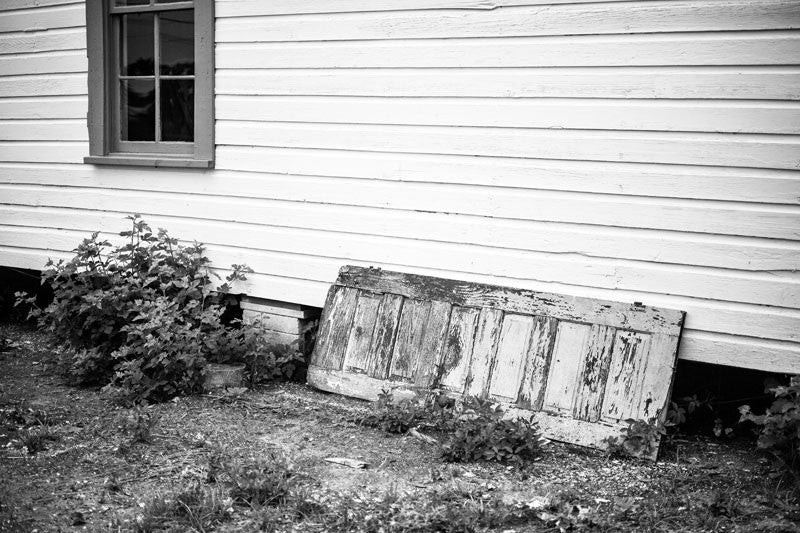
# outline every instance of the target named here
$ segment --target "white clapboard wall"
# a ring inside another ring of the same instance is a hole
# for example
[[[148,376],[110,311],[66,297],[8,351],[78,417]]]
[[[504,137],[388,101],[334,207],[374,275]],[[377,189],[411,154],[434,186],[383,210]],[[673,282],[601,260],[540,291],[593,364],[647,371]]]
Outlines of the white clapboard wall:
[[[241,289],[254,296],[320,307],[342,264],[371,265],[403,272],[685,310],[687,314],[679,356],[686,359],[784,372],[800,369],[800,2],[792,0],[670,0],[644,1],[513,0],[216,0],[216,170],[93,167],[80,162],[88,154],[85,13],[83,0],[5,0],[0,3],[0,264],[39,269],[48,257],[62,257],[93,229],[111,236],[125,227],[124,215],[135,212],[183,239],[204,241],[215,264],[248,263],[256,272]]]
[[[503,404],[509,412],[534,417],[546,437],[570,443],[607,449],[607,439],[618,437],[631,419],[663,424],[666,418],[684,312],[674,310],[546,293],[345,265],[328,293],[308,371],[308,382],[319,389],[376,401],[383,391],[391,391],[395,400],[423,395],[432,390],[452,396],[471,396]],[[657,440],[648,457],[655,459],[659,448]]]

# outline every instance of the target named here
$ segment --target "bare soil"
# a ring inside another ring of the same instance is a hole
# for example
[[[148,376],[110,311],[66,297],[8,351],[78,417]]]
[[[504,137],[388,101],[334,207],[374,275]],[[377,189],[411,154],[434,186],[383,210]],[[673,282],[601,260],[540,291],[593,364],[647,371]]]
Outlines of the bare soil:
[[[57,353],[41,333],[17,326],[2,325],[0,336],[13,342],[0,356],[0,531],[122,531],[154,493],[208,481],[209,459],[217,451],[245,460],[279,448],[292,458],[305,483],[320,491],[369,499],[391,491],[403,495],[417,495],[457,484],[471,494],[541,510],[541,517],[500,531],[564,531],[571,529],[606,531],[799,531],[800,504],[786,482],[750,442],[678,437],[664,446],[659,463],[608,458],[604,453],[556,443],[546,444],[538,461],[511,466],[492,463],[446,464],[439,458],[436,446],[409,436],[390,435],[355,422],[369,407],[368,403],[323,393],[299,384],[278,384],[238,396],[215,394],[183,398],[146,408],[157,421],[146,442],[135,442],[136,412],[114,405],[101,391],[68,386]],[[254,509],[238,505],[217,531],[255,531]],[[25,436],[46,430],[39,452],[30,453],[25,445]],[[325,461],[334,456],[366,462],[364,470]],[[567,521],[553,518],[565,505],[587,519]],[[321,530],[319,524],[298,522],[290,530]],[[47,420],[21,420],[24,412],[46,416]]]

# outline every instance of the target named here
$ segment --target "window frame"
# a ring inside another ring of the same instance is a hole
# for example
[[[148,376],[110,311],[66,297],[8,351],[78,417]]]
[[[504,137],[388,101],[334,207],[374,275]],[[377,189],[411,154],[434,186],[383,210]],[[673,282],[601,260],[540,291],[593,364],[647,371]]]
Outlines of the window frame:
[[[129,141],[118,143],[124,150],[116,151],[115,131],[120,127],[119,112],[116,108],[119,100],[113,91],[117,91],[115,76],[117,46],[112,15],[142,11],[138,6],[114,6],[114,0],[92,0],[86,2],[89,106],[87,118],[89,133],[89,156],[84,158],[85,163],[93,164],[209,168],[213,167],[214,137],[214,98],[213,89],[214,67],[214,0],[194,0],[190,2],[178,1],[150,6],[147,10],[175,10],[193,7],[194,11],[195,86],[194,109],[194,143],[175,143],[175,150],[170,150],[166,143],[151,151],[134,152],[129,149],[137,143]]]

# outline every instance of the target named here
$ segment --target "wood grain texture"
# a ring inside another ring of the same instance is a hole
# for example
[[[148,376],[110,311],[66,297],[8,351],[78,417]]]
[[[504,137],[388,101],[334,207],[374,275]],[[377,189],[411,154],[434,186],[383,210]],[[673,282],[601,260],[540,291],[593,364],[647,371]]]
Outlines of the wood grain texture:
[[[681,164],[733,167],[796,169],[800,136],[739,135],[715,133],[643,132],[575,130],[540,130],[536,129],[384,125],[357,125],[240,122],[219,121],[217,125],[218,143],[228,145],[263,146],[274,147],[463,155],[500,156],[504,157],[642,163]]]
[[[597,435],[607,435],[609,425],[619,431],[627,418],[664,421],[675,364],[680,325],[667,332],[654,333],[626,330],[626,319],[613,326],[598,324],[595,318],[583,317],[580,322],[559,320],[541,311],[507,312],[513,301],[508,298],[464,306],[461,295],[468,284],[440,278],[402,275],[398,273],[348,266],[342,268],[327,303],[321,335],[333,336],[333,317],[342,317],[336,327],[349,334],[349,339],[340,333],[336,339],[322,342],[311,358],[310,384],[323,389],[369,399],[374,398],[382,381],[384,390],[421,394],[435,387],[449,395],[490,398],[511,407],[523,417],[545,412],[548,422],[556,425],[545,435],[601,448]],[[380,294],[392,294],[404,299],[399,317],[388,320],[397,324],[387,379],[379,380],[367,376],[369,355],[363,353],[382,313]],[[335,348],[332,342],[348,345],[343,368],[325,360]],[[374,283],[384,276],[412,288],[406,291]],[[536,300],[544,296],[496,286],[491,291],[505,289],[505,293]],[[367,273],[367,284],[345,284],[355,272]],[[339,296],[345,290],[357,293],[356,305]],[[627,311],[631,316],[654,310],[638,305]],[[578,436],[569,431],[587,428],[588,435]],[[474,287],[472,293],[485,295],[487,287]]]
[[[561,98],[636,98],[705,99],[713,101],[728,99],[779,100],[797,100],[800,96],[800,70],[790,66],[735,66],[633,67],[513,68],[498,66],[490,68],[366,68],[352,69],[318,68],[256,69],[258,64],[222,49],[217,58],[221,69],[216,74],[217,94],[234,95],[313,95],[423,97]]]
[[[580,365],[589,345],[592,326],[570,322],[560,322],[558,328],[547,380],[547,385],[542,409],[546,412],[565,415],[573,413],[576,400],[575,396],[582,369]]]
[[[56,6],[72,4],[81,4],[85,2],[85,0],[5,0],[0,6],[0,11],[8,11],[43,7],[50,6]]]
[[[35,119],[76,119],[85,117],[88,105],[87,96],[80,95],[76,96],[36,98],[0,98],[0,119],[20,119],[24,120]]]
[[[537,317],[511,314],[504,314],[500,335],[497,342],[496,354],[492,366],[491,379],[488,393],[491,398],[495,400],[514,403],[518,400],[527,359],[531,356],[530,344]]]
[[[497,243],[500,247],[525,249],[528,239],[552,242],[553,223],[580,224],[568,227],[579,235],[555,247],[554,252],[569,252],[598,257],[618,257],[616,249],[603,253],[602,248],[593,247],[585,232],[609,231],[633,239],[621,246],[632,251],[642,239],[642,248],[649,257],[630,251],[636,259],[654,262],[663,255],[668,263],[693,264],[691,256],[705,252],[706,257],[725,250],[711,266],[746,269],[746,265],[771,249],[784,255],[784,269],[793,270],[796,245],[774,239],[800,240],[800,212],[794,207],[718,202],[688,202],[677,199],[634,198],[617,195],[566,194],[554,191],[509,189],[502,187],[453,187],[443,184],[416,184],[318,178],[291,176],[216,173],[193,201],[221,219],[293,226],[297,224],[276,222],[286,217],[293,222],[301,216],[309,228],[330,229],[329,215],[346,231],[420,239],[436,233],[438,241],[464,245],[482,234],[486,240],[477,244]],[[60,205],[51,198],[65,202],[60,206],[92,209],[101,203],[110,209],[151,211],[172,205],[175,216],[191,216],[191,208],[182,210],[185,204],[175,203],[187,185],[186,176],[161,174],[162,185],[146,185],[156,178],[141,173],[117,174],[118,169],[93,183],[89,180],[99,175],[82,170],[52,174],[36,166],[26,172],[7,164],[0,175],[0,183],[43,183],[52,187],[26,188],[21,197],[35,196],[41,205]],[[62,185],[91,187],[92,198],[60,189]],[[232,180],[249,191],[250,200],[235,197],[230,190]],[[135,182],[141,193],[133,196],[120,180],[124,175]],[[144,202],[144,207],[126,207],[127,202],[140,202],[145,196],[160,207]],[[732,239],[715,236],[764,237],[771,240]],[[629,230],[636,228],[668,231],[651,234]],[[677,256],[674,246],[691,247]],[[282,216],[270,216],[273,209]],[[531,228],[530,221],[542,222]]]
[[[46,76],[64,73],[86,73],[88,68],[87,58],[85,50],[63,51],[6,55],[0,55],[0,72],[4,76],[33,75],[45,73]],[[28,93],[22,96],[30,96]]]
[[[56,141],[67,138],[76,140],[89,141],[85,123],[81,120],[69,119],[54,120],[50,119],[40,119],[36,120],[0,120],[0,140],[23,141]]]
[[[616,330],[614,328],[593,325],[590,332],[587,348],[584,352],[580,363],[581,367],[575,393],[575,399],[572,416],[577,419],[596,423],[600,418],[605,387],[607,382]],[[652,353],[662,354],[667,353],[675,353],[677,346],[653,346]],[[657,388],[651,396],[661,398],[668,398],[667,391]],[[649,394],[658,384],[654,381],[648,381],[643,388]],[[664,374],[659,374],[658,379],[669,381]],[[677,336],[662,336],[677,341]],[[650,414],[645,410],[644,415]],[[668,358],[655,358],[659,360]],[[669,376],[673,375],[670,370]]]
[[[547,389],[548,380],[554,347],[556,342],[559,322],[555,319],[542,316],[535,316],[531,336],[530,346],[526,358],[526,362],[517,401],[518,405],[523,408],[535,411],[540,411],[544,404],[544,396]]]
[[[404,41],[376,41],[367,43],[343,41],[323,43],[220,43],[217,48],[218,65],[228,68],[411,68],[542,67],[692,66],[767,65],[791,65],[800,50],[800,38],[791,32],[736,32],[697,36],[690,34],[599,36],[486,38],[480,39],[424,39],[411,43]]]
[[[473,347],[475,340],[477,324],[480,311],[475,308],[465,307],[454,305],[451,312],[451,317],[441,361],[439,365],[439,384],[445,390],[461,394],[465,391],[470,368]]]
[[[450,321],[452,307],[449,302],[431,301],[430,312],[427,319],[419,347],[414,373],[414,383],[416,387],[425,388],[433,386],[439,374],[439,365],[445,343]]]
[[[85,74],[71,74],[55,74],[20,76],[10,76],[2,78],[2,84],[0,84],[0,97],[50,96],[83,95],[87,94]]]
[[[254,196],[296,198],[279,192],[294,187],[286,177],[238,181],[253,174],[226,174],[205,180],[204,196],[193,201],[217,219],[261,225],[261,230],[247,226],[229,232],[228,243],[255,248],[268,236],[272,249],[335,256],[343,249],[363,251],[370,260],[374,249],[387,261],[404,263],[391,257],[413,257],[429,249],[423,243],[452,243],[560,254],[560,271],[566,258],[616,258],[650,262],[648,270],[656,272],[660,263],[707,266],[746,271],[792,270],[796,267],[800,244],[772,239],[691,235],[676,232],[637,230],[620,227],[605,227],[472,216],[489,211],[454,216],[458,206],[449,204],[443,189],[440,198],[451,214],[429,213],[277,201],[248,201],[216,194],[222,187],[249,188]],[[95,187],[91,194],[99,202],[93,206],[88,197],[59,188],[21,196],[7,189],[4,194],[18,202],[52,206],[64,201],[58,216],[53,211],[41,225],[59,228],[58,217],[73,217],[77,222],[67,227],[90,230],[94,227],[80,214],[101,204],[108,210],[124,213],[133,210],[155,214],[173,204],[173,215],[191,217],[191,206],[181,209],[180,196],[166,193],[187,188],[185,176],[161,173],[154,177],[140,171],[117,170],[106,174],[69,167],[56,170],[46,167],[4,165],[0,174],[0,182]],[[766,210],[725,209],[721,204],[699,210],[668,204],[650,205],[650,213],[666,224],[666,215],[684,214],[684,228],[700,227],[703,216],[707,230],[768,232],[789,231],[800,222],[797,217],[772,215]],[[637,207],[617,202],[593,206],[590,201],[562,197],[556,202],[576,208],[563,222],[601,222],[615,226],[637,223],[632,214],[646,214],[645,204]],[[533,213],[560,216],[544,198],[527,197],[517,203],[510,195],[509,214],[513,205],[542,206]],[[334,187],[325,186],[326,180],[314,180],[310,188],[319,189],[320,201],[329,190],[328,200],[338,202]],[[330,230],[329,216],[337,221],[336,230],[348,233],[329,238],[317,232]],[[137,197],[119,190],[133,183],[143,192]],[[481,249],[463,249],[473,262]],[[301,197],[310,203],[318,197],[303,193]],[[187,232],[194,234],[198,227],[187,222]],[[301,219],[305,229],[289,229]],[[670,224],[677,228],[681,221],[677,215]],[[363,192],[361,202],[377,205],[381,200],[367,202]],[[23,222],[32,214],[19,212]],[[679,285],[690,288],[687,280]],[[184,224],[181,218],[172,223]]]
[[[327,233],[320,234],[276,228],[252,227],[237,228],[231,223],[204,224],[208,242],[255,249],[269,236],[273,252],[308,254],[297,258],[292,266],[287,264],[287,254],[279,262],[259,255],[258,263],[248,260],[252,265],[278,272],[279,265],[286,265],[286,274],[318,264],[322,265],[316,274],[322,282],[338,270],[338,262],[325,257],[330,255],[366,262],[377,254],[383,254],[385,263],[418,269],[426,267],[425,256],[447,249],[434,275],[446,274],[445,268],[456,270],[469,263],[471,270],[458,277],[478,281],[492,273],[512,274],[505,284],[527,286],[532,276],[544,282],[563,282],[556,290],[596,298],[652,302],[665,307],[690,305],[694,329],[704,329],[715,323],[725,326],[724,332],[748,331],[759,336],[777,335],[785,340],[798,333],[786,314],[765,308],[740,306],[723,302],[697,301],[675,298],[653,300],[654,295],[630,292],[630,288],[652,288],[656,282],[666,290],[688,294],[714,295],[721,299],[746,298],[762,304],[777,294],[787,301],[797,286],[795,274],[767,273],[753,276],[732,272],[689,272],[685,269],[647,267],[608,262],[581,256],[512,253],[492,248],[445,247],[435,242],[399,242],[386,239],[363,238]],[[265,212],[269,211],[269,217],[291,223],[291,211],[280,210],[277,206],[237,205],[227,201],[222,208],[219,204],[202,205],[209,213],[224,209],[231,210],[237,220],[254,224],[265,222]],[[139,195],[109,196],[107,206],[120,203],[119,214],[133,208],[146,213],[161,201],[166,205],[174,205],[180,198],[143,197]],[[87,196],[79,192],[59,189],[61,195],[56,201],[67,202],[69,198],[80,198],[86,208],[91,209]],[[199,228],[189,222],[172,221],[187,235],[194,235]],[[514,271],[496,272],[493,267],[501,256]],[[635,272],[636,285],[626,287],[619,282]],[[593,290],[589,286],[602,284],[615,290],[611,292]],[[47,227],[59,228],[62,221],[54,215]],[[41,205],[41,196],[29,195],[25,201]],[[20,201],[15,192],[0,187],[8,198]],[[185,216],[192,217],[193,207],[186,205]],[[65,249],[72,249],[74,244],[64,240]],[[84,230],[90,231],[97,226],[85,225]],[[319,218],[320,227],[324,228],[325,218]],[[358,221],[358,213],[353,213],[354,221]],[[736,295],[728,295],[734,286]],[[636,246],[638,241],[632,240],[630,246]],[[30,242],[41,238],[38,233]],[[569,288],[567,284],[584,286]],[[78,233],[73,239],[80,240]],[[554,289],[537,288],[546,291]]]
[[[6,12],[0,11],[0,32],[42,31],[55,28],[78,27],[85,25],[85,12],[83,3],[57,5],[25,10]]]
[[[763,0],[757,3],[747,0],[732,0],[727,2],[703,2],[667,1],[630,4],[622,2],[581,5],[522,6],[488,11],[400,11],[377,13],[361,13],[339,16],[333,14],[297,17],[289,22],[283,17],[260,17],[224,19],[217,24],[217,38],[222,42],[268,42],[413,39],[488,37],[512,37],[681,32],[760,30],[800,28],[800,8],[796,2],[784,0]]]
[[[512,312],[522,312],[526,314],[549,316],[561,320],[577,320],[613,326],[617,325],[636,330],[665,333],[675,335],[681,329],[684,312],[666,309],[646,308],[609,301],[605,302],[586,298],[565,297],[561,295],[538,293],[517,289],[418,276],[411,274],[359,267],[345,266],[340,271],[337,284],[344,286],[403,295],[408,298],[427,298],[450,301],[457,305],[471,307],[496,307]]]
[[[347,341],[345,354],[342,368],[347,372],[368,373],[370,368],[372,341],[376,323],[379,317],[378,311],[382,300],[382,296],[364,291],[359,291],[356,304],[356,308],[353,318],[353,323],[350,329],[350,335]]]
[[[800,134],[800,105],[760,101],[712,102],[700,100],[681,101],[597,99],[530,99],[398,97],[347,97],[325,96],[320,97],[252,96],[222,96],[217,98],[217,118],[221,120],[280,122],[305,122],[351,124],[381,124],[578,129],[792,134]]]
[[[469,370],[465,394],[482,398],[487,396],[490,383],[491,372],[495,365],[495,357],[497,353],[503,319],[503,310],[484,307],[480,311],[476,333]]]
[[[397,333],[403,304],[403,299],[400,295],[384,294],[378,312],[372,344],[369,351],[370,355],[367,371],[370,376],[379,379],[387,379],[392,352],[394,347],[395,337]]]
[[[62,50],[81,50],[86,48],[86,35],[83,28],[70,28],[62,30],[58,29],[41,32],[24,32],[0,34],[0,54],[35,53]]]
[[[366,4],[363,0],[340,0],[335,3],[325,0],[307,0],[300,2],[293,0],[274,0],[267,2],[260,0],[217,0],[217,8],[219,17],[243,17],[263,15],[283,15],[340,13],[374,11],[433,10],[474,10],[483,12],[515,6],[547,5],[556,4],[574,4],[616,1],[621,0],[372,0]],[[14,2],[24,2],[32,0],[8,0]],[[56,2],[59,0],[46,0],[50,2]]]
[[[634,332],[624,331],[617,331],[614,342],[610,365],[608,372],[608,380],[601,410],[601,418],[608,422],[619,422],[634,417],[643,410],[640,402],[642,386],[647,378],[646,368],[647,360],[642,356],[650,350],[652,336]],[[661,377],[669,380],[668,376]]]
[[[623,195],[799,205],[800,183],[796,171],[711,167],[530,159],[428,154],[413,154],[316,149],[222,146],[217,149],[225,169],[264,173],[264,161],[269,161],[270,181],[280,184],[297,181],[297,176],[315,176],[365,179],[370,181],[346,182],[349,187],[365,184],[392,187],[388,182],[398,182],[479,185],[525,189],[571,191]],[[226,173],[225,178],[238,180],[250,190],[258,191],[257,180],[262,178],[240,173]],[[162,187],[171,186],[169,180]],[[281,178],[280,174],[292,175]]]
[[[417,359],[422,355],[421,350],[431,308],[431,302],[411,299],[407,299],[404,303],[397,332],[389,375],[389,380],[414,382],[415,372],[417,365]]]
[[[355,289],[344,287],[334,287],[329,294],[325,309],[329,311],[324,313],[320,320],[317,343],[315,344],[314,355],[315,364],[323,368],[338,370],[342,369],[343,359],[346,351],[352,323],[356,308],[358,293]]]
[[[67,0],[7,0],[0,5],[0,93],[0,138],[0,183],[44,186],[42,190],[3,189],[0,210],[0,263],[31,265],[74,248],[73,238],[132,210],[140,211],[177,234],[209,243],[216,263],[243,262],[256,266],[248,292],[319,306],[342,261],[608,300],[643,301],[689,311],[681,358],[784,371],[798,361],[798,214],[800,178],[790,154],[797,151],[797,103],[800,98],[796,2],[773,0],[756,3],[740,0],[636,2],[584,2],[576,0],[331,0],[285,1],[218,0],[217,115],[220,129],[270,125],[313,130],[284,136],[295,146],[255,147],[245,138],[226,137],[215,149],[220,169],[212,172],[128,171],[77,164],[86,151],[82,133],[63,121],[85,117],[84,2]],[[535,150],[503,138],[480,156],[469,138],[439,135],[439,129],[497,129],[525,136]],[[370,128],[352,137],[351,126],[388,127],[385,140]],[[610,133],[604,148],[579,132]],[[553,152],[555,144],[579,146]]]

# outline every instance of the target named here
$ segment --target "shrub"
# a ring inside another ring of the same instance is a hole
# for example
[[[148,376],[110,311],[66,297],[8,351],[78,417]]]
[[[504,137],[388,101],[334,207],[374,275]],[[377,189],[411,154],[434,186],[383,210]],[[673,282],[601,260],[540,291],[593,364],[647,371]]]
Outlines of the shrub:
[[[608,437],[603,441],[610,456],[643,458],[651,456],[657,449],[662,437],[667,434],[666,425],[657,421],[651,421],[630,418],[623,421],[628,425],[619,437]]]
[[[444,460],[454,462],[481,460],[504,462],[519,462],[525,459],[532,459],[538,454],[540,434],[536,424],[530,420],[522,417],[512,419],[506,418],[500,405],[493,405],[490,401],[468,396],[464,401],[463,412],[456,420],[452,434],[440,449]]]
[[[248,462],[243,462],[236,460],[222,461],[222,468],[232,484],[231,495],[235,501],[248,504],[256,508],[266,505],[285,503],[295,478],[295,467],[290,458],[278,451],[270,451]]]
[[[490,401],[468,396],[459,403],[443,395],[432,394],[422,399],[406,400],[395,403],[391,393],[383,391],[374,405],[372,411],[360,419],[361,424],[379,428],[390,433],[404,433],[415,427],[423,427],[446,434],[446,439],[439,449],[444,460],[454,462],[485,460],[503,462],[516,462],[535,457],[538,451],[540,434],[535,423],[522,417],[512,419],[506,418],[503,409]]]
[[[757,446],[771,453],[794,478],[796,482],[800,485],[800,384],[794,384],[789,386],[781,386],[770,389],[775,398],[772,404],[763,415],[754,415],[747,404],[740,408],[741,417],[740,422],[750,421],[757,425],[759,429]]]
[[[429,418],[432,411],[431,407],[421,403],[417,400],[403,400],[398,403],[394,402],[392,393],[383,389],[369,413],[360,418],[359,422],[364,425],[377,428],[389,433],[402,434]]]
[[[182,246],[162,228],[155,232],[137,215],[128,217],[132,229],[119,234],[127,240],[125,244],[114,247],[95,233],[80,244],[71,260],[54,264],[50,261],[42,275],[42,282],[50,285],[54,293],[53,302],[43,310],[34,307],[32,314],[38,317],[40,325],[50,330],[56,339],[72,349],[71,374],[82,384],[108,384],[124,405],[144,401],[161,401],[200,390],[206,362],[244,361],[249,350],[261,341],[261,332],[254,326],[231,327],[222,319],[226,306],[232,298],[229,294],[231,284],[245,279],[245,274],[252,271],[244,265],[234,265],[225,282],[215,289],[210,263],[201,244]],[[34,299],[18,295],[18,302],[35,303]]]

